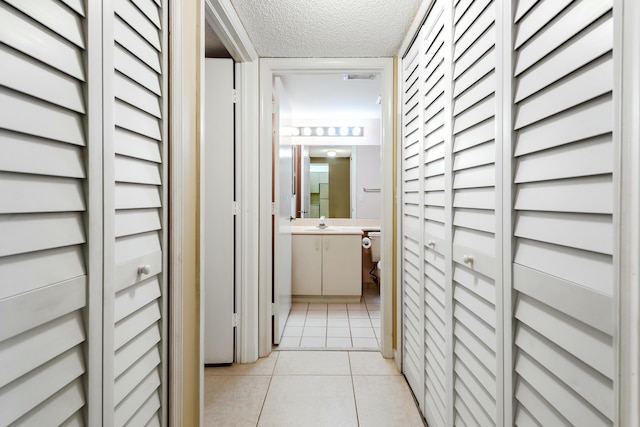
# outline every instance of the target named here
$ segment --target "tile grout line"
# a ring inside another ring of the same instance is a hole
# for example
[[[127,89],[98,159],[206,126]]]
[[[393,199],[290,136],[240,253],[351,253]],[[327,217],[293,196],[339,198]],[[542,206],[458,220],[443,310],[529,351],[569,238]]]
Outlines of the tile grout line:
[[[269,392],[275,371],[279,358],[279,352],[275,352],[277,353],[276,360],[274,364],[273,369],[269,377],[269,383],[265,394],[263,400],[258,417],[256,421],[256,427],[258,427],[265,405]]]
[[[354,410],[355,410],[357,426],[359,427],[360,425],[359,415],[357,403],[353,373],[351,359],[351,352],[347,350],[347,354],[349,365],[349,369],[352,388],[354,403]]]

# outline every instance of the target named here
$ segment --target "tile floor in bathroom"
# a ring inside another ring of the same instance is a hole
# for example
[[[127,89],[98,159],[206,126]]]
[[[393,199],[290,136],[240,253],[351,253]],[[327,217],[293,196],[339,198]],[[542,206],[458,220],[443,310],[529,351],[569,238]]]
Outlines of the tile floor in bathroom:
[[[283,350],[314,349],[349,350],[353,349],[362,350],[378,350],[380,346],[380,299],[378,287],[371,283],[364,283],[362,302],[349,304],[339,303],[294,303],[285,326],[281,340],[276,349]]]
[[[384,359],[379,352],[365,351],[273,351],[269,356],[251,364],[206,368],[204,392],[204,426],[231,426],[244,427],[289,426],[322,427],[326,426],[397,427],[421,427],[425,425],[404,377],[399,373],[393,360]]]

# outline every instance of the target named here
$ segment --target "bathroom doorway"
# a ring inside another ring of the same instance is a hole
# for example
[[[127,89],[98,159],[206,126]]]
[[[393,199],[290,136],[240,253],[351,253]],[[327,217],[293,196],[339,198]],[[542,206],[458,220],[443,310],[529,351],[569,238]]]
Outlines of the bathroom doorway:
[[[335,61],[319,60],[264,60],[261,72],[261,87],[271,88],[276,75],[281,79],[292,107],[292,125],[287,129],[277,129],[292,139],[294,147],[293,184],[290,189],[295,211],[290,228],[316,226],[319,219],[306,208],[306,201],[316,201],[319,211],[322,198],[319,190],[316,195],[307,189],[315,185],[307,171],[310,164],[329,164],[336,157],[325,157],[341,150],[350,150],[345,160],[349,163],[346,181],[337,187],[347,191],[348,208],[338,219],[328,215],[326,221],[330,228],[341,230],[359,228],[357,249],[360,253],[357,262],[359,288],[356,301],[352,298],[342,299],[334,295],[324,295],[318,298],[307,298],[303,295],[297,295],[293,286],[293,301],[287,319],[277,319],[286,326],[277,347],[272,347],[275,321],[268,315],[261,316],[260,321],[266,323],[260,338],[261,351],[303,349],[340,349],[379,350],[387,357],[393,356],[393,300],[392,277],[385,277],[372,265],[369,248],[363,249],[359,243],[370,232],[387,231],[390,236],[393,228],[393,183],[393,133],[391,128],[392,88],[392,60],[360,60],[356,59]],[[368,96],[369,109],[375,114],[343,110],[344,104],[353,104],[354,94],[351,100],[330,104],[331,92],[327,86],[331,80],[342,85],[338,92],[343,94],[356,85],[373,87]],[[260,259],[273,259],[273,263],[265,267],[272,286],[267,289],[266,303],[274,302],[273,296],[278,294],[277,281],[273,280],[276,265],[283,265],[276,252]],[[381,253],[389,253],[386,262],[382,256],[382,271],[387,263],[391,274],[391,243],[380,236]],[[302,109],[296,110],[296,105],[311,105],[315,103],[326,105],[323,114]],[[270,179],[278,176],[277,159],[268,159]],[[262,91],[262,101],[273,98],[272,90]],[[360,173],[372,159],[378,160],[370,170]],[[332,191],[328,184],[323,191],[328,201]],[[273,135],[271,129],[263,129],[262,143],[267,135]],[[378,182],[362,183],[368,177],[378,178]],[[270,314],[279,312],[278,306],[271,305]],[[267,255],[269,248],[261,245],[261,250]],[[261,156],[262,166],[268,162]],[[265,182],[266,174],[260,178]]]

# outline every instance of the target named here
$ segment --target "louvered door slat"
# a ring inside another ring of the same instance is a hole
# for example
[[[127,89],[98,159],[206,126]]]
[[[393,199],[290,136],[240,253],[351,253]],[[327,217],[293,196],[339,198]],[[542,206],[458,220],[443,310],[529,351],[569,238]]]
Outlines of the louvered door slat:
[[[60,106],[43,102],[34,98],[27,97],[11,90],[0,88],[0,105],[11,105],[12,109],[7,109],[0,117],[0,124],[2,128],[22,133],[77,145],[84,145],[85,141],[83,131],[83,124],[81,115]],[[32,117],[39,117],[36,122]]]
[[[85,177],[84,165],[82,155],[83,148],[47,140],[15,132],[0,130],[0,150],[4,153],[0,160],[0,168],[5,171],[27,174],[32,174],[81,178]]]
[[[131,2],[126,0],[115,0],[115,13],[125,21],[133,29],[147,41],[152,46],[159,51],[161,50],[161,34],[156,26],[149,20],[147,18],[144,13]]]
[[[564,43],[579,33],[586,27],[606,13],[612,8],[609,0],[584,0],[579,2],[573,2],[571,6],[566,9],[549,23],[543,22],[539,23],[540,28],[546,26],[545,30],[541,31],[519,50],[518,60],[515,69],[515,75],[517,76],[530,67],[543,59]],[[545,2],[541,2],[536,6],[538,7]]]
[[[82,82],[64,73],[49,67],[44,67],[35,59],[27,55],[22,54],[4,45],[0,45],[0,60],[3,66],[0,70],[0,80],[6,86],[12,89],[64,107],[80,113],[85,113]]]
[[[515,102],[519,102],[560,79],[564,76],[580,68],[609,51],[613,43],[613,20],[610,13],[605,15],[593,24],[593,28],[580,34],[561,47],[560,51],[544,62],[536,66],[534,70],[523,73],[519,78],[519,83],[515,95]]]
[[[56,1],[46,0],[33,0],[26,2],[15,0],[5,0],[5,1],[66,39],[81,48],[85,48],[83,33],[83,21],[81,16],[67,8],[62,4]]]
[[[86,404],[84,386],[81,380],[76,379],[21,418],[14,424],[19,425],[68,425],[67,423],[77,422],[77,425],[85,425],[81,409]]]
[[[0,30],[0,41],[40,61],[73,77],[83,81],[85,80],[84,64],[82,56],[82,49],[65,39],[55,32],[43,26],[4,3],[0,7],[0,21],[4,22]],[[78,38],[84,39],[84,34],[77,34]]]

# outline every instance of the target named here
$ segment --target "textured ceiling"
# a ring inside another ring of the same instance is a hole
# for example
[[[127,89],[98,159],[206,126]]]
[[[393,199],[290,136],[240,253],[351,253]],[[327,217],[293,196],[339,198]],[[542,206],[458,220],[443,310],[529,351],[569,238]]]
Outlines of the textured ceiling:
[[[260,57],[298,58],[296,57],[390,57],[395,56],[422,0],[320,0],[316,1],[300,0],[230,0],[236,11]]]

